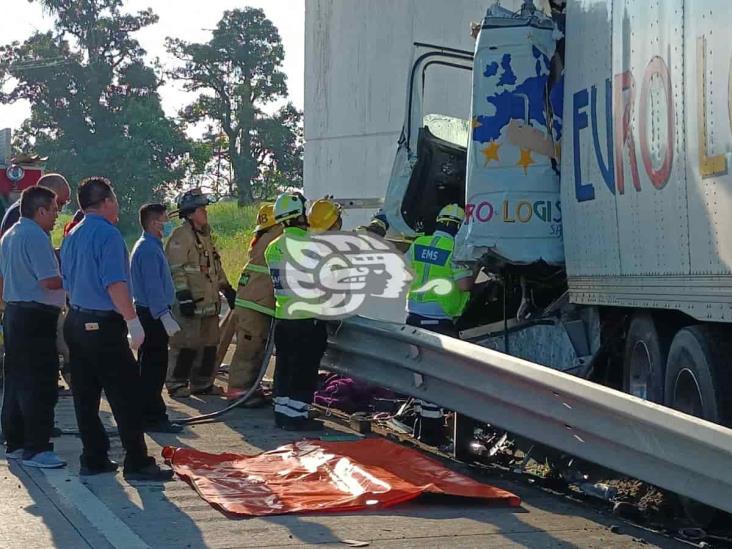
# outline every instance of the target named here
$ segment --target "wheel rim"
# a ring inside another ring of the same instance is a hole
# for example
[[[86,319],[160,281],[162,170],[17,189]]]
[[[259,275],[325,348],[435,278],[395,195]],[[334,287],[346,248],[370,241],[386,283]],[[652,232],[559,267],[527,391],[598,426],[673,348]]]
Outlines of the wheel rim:
[[[645,400],[648,400],[648,387],[652,369],[652,362],[648,348],[643,340],[636,341],[632,351],[629,370],[629,394]]]
[[[694,372],[687,368],[683,368],[677,375],[674,386],[673,401],[673,407],[677,410],[696,417],[704,418],[703,401],[698,381]]]

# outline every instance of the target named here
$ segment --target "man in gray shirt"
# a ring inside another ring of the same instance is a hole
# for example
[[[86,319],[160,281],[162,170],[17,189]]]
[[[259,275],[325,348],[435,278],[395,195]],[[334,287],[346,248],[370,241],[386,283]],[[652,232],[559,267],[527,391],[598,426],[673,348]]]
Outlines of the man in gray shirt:
[[[57,399],[58,354],[56,348],[56,330],[57,320],[65,299],[58,263],[49,235],[58,216],[57,195],[45,187],[30,187],[22,193],[20,203],[21,218],[0,240],[0,289],[6,305],[3,324],[5,340],[5,387],[1,418],[3,431],[6,441],[6,458],[11,459],[22,459],[24,465],[45,468],[63,467],[67,464],[53,452],[53,445],[50,441],[54,420],[54,409]]]

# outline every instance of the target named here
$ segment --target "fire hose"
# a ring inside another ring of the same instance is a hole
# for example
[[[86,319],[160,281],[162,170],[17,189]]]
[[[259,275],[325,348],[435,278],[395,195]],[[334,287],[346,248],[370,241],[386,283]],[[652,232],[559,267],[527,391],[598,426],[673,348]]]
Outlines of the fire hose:
[[[258,390],[261,382],[267,370],[274,347],[274,320],[271,320],[263,358],[259,373],[255,382],[247,392],[232,402],[222,409],[209,413],[182,419],[173,421],[175,423],[182,425],[188,425],[212,422],[244,403]]]

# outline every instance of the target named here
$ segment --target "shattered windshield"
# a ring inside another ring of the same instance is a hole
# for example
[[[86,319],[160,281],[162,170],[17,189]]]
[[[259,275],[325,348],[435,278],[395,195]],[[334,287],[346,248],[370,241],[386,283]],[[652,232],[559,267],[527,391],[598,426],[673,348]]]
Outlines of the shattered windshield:
[[[428,127],[431,133],[440,139],[461,147],[467,147],[470,133],[470,126],[468,120],[441,114],[429,114],[424,116],[423,121],[423,126]]]

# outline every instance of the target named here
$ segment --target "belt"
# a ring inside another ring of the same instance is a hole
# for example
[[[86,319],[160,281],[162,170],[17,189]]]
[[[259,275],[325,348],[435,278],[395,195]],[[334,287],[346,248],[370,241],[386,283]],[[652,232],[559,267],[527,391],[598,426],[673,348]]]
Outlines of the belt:
[[[115,311],[105,310],[101,310],[89,309],[71,305],[71,310],[84,314],[101,318],[123,318],[120,314]]]
[[[25,309],[41,311],[50,313],[59,314],[61,310],[61,308],[57,306],[35,302],[8,302],[7,305],[11,305],[18,308]]]

